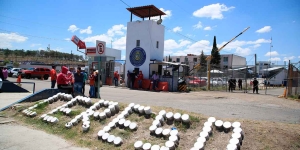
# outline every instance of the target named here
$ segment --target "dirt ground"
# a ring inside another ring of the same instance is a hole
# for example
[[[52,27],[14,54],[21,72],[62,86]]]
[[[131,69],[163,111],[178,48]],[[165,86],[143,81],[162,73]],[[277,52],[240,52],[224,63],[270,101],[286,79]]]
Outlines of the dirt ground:
[[[148,127],[152,124],[153,118],[148,119],[133,113],[128,119],[138,123],[138,130],[134,132],[121,129],[115,129],[110,132],[113,134],[122,137],[124,144],[120,147],[115,147],[107,143],[97,140],[97,132],[100,130],[117,115],[100,122],[92,119],[91,124],[91,129],[86,133],[82,133],[80,124],[69,130],[65,129],[64,124],[72,119],[72,117],[63,115],[57,115],[59,118],[59,123],[55,125],[48,124],[39,120],[39,116],[64,103],[65,102],[59,101],[52,104],[39,111],[38,115],[34,118],[25,117],[18,111],[33,105],[33,103],[22,103],[17,109],[9,109],[1,113],[9,119],[14,119],[15,121],[14,125],[18,125],[25,126],[32,129],[38,130],[42,130],[50,134],[59,136],[78,146],[82,146],[92,149],[111,149],[133,149],[133,145],[135,141],[140,140],[154,144],[164,145],[166,139],[150,136]],[[243,142],[242,149],[256,150],[261,149],[266,150],[271,149],[277,150],[288,149],[295,150],[300,149],[300,124],[274,122],[270,121],[259,121],[246,119],[232,118],[215,118],[232,122],[237,121],[241,122],[242,128],[245,133],[245,138]],[[175,108],[154,106],[151,109],[156,113],[163,109],[169,112],[174,112],[186,113],[193,117],[191,126],[187,129],[178,124],[177,127],[180,133],[180,143],[177,149],[184,150],[190,149],[196,141],[208,116],[205,116],[197,113],[180,110]],[[204,148],[215,150],[225,149],[230,139],[231,132],[227,133],[221,132],[214,130],[212,135]],[[298,105],[293,105],[278,101],[275,101],[270,98],[264,97],[264,104],[259,103],[262,102],[257,99],[257,95],[250,96],[242,99],[247,103],[256,103],[256,105],[266,105],[267,102],[270,107],[279,106],[294,108],[298,108]],[[214,93],[214,96],[201,95],[209,100],[221,100],[227,102],[229,99],[232,104],[240,97],[229,97],[224,93]],[[71,108],[78,111],[78,113],[87,109],[79,105],[77,105]],[[202,93],[186,93],[192,96],[198,97]],[[121,106],[121,111],[129,103],[123,103]],[[169,126],[164,124],[163,128],[170,128],[176,125]],[[100,112],[104,110],[104,108],[100,108]],[[189,99],[192,101],[195,99]]]

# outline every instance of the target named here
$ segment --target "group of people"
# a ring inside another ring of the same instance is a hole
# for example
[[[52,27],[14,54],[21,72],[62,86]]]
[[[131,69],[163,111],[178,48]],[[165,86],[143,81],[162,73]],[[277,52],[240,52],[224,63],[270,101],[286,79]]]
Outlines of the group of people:
[[[67,67],[63,66],[62,65],[61,71],[58,75],[56,72],[56,66],[52,66],[52,68],[50,72],[51,82],[51,88],[55,88],[55,84],[57,83],[57,88],[60,89],[67,90],[68,93],[73,94],[74,94],[74,91],[76,91],[83,94],[85,93],[85,85],[87,80],[89,79],[90,88],[89,93],[90,97],[96,97],[96,93],[98,89],[94,87],[98,85],[99,84],[95,84],[98,82],[98,71],[94,71],[94,69],[88,77],[87,73],[81,70],[81,67],[77,67],[77,68],[76,72],[71,72]]]
[[[237,79],[232,78],[228,80],[229,90],[229,92],[233,92],[234,89],[235,91],[236,83],[237,82],[238,82],[239,91],[240,90],[242,90],[242,79],[240,79],[237,81],[235,80]],[[249,83],[253,85],[253,93],[257,92],[255,93],[258,94],[258,85],[259,83],[255,77],[254,80]]]
[[[134,84],[137,79],[138,87],[136,88],[141,89],[143,88],[143,84],[142,83],[144,82],[142,82],[144,78],[142,71],[138,71],[140,72],[137,74],[134,69],[131,73],[128,69],[127,74],[127,87],[131,89],[135,88],[134,87]],[[158,72],[156,72],[152,75],[151,79],[152,83],[152,90],[153,90],[157,89],[159,80],[159,77]]]

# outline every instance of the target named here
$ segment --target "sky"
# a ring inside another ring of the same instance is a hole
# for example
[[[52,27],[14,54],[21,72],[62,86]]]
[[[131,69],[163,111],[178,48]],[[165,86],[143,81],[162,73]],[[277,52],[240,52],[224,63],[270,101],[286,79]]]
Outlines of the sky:
[[[251,27],[247,31],[225,47],[220,53],[223,54],[234,54],[246,57],[247,65],[254,65],[254,54],[257,54],[257,61],[271,61],[272,63],[280,65],[289,60],[294,63],[300,62],[300,0],[242,0],[212,0],[208,1],[192,0],[87,0],[25,0],[0,0],[0,48],[32,50],[46,50],[49,44],[51,50],[82,55],[82,53],[76,51],[76,45],[69,40],[74,34],[82,40],[86,42],[87,47],[94,47],[97,40],[106,41],[107,47],[111,47],[117,49],[122,50],[122,59],[125,59],[126,45],[126,29],[127,24],[130,20],[130,12],[125,8],[149,5],[154,5],[166,13],[161,24],[165,26],[165,39],[164,56],[185,56],[189,54],[199,55],[203,49],[205,54],[210,54],[213,43],[213,37],[216,36],[218,48],[220,47],[238,34],[246,28]],[[133,21],[142,19],[134,16]]]

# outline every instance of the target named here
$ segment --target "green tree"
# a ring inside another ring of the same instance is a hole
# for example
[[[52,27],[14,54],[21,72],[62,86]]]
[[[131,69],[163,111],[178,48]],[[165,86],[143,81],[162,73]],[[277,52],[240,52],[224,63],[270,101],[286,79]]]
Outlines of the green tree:
[[[216,40],[216,36],[214,36],[213,49],[212,47],[211,56],[212,56],[211,61],[210,63],[214,65],[215,67],[219,67],[221,58],[220,54],[217,47]]]
[[[201,66],[206,65],[207,62],[206,57],[204,54],[203,49],[202,51],[199,58],[200,60],[200,62]]]

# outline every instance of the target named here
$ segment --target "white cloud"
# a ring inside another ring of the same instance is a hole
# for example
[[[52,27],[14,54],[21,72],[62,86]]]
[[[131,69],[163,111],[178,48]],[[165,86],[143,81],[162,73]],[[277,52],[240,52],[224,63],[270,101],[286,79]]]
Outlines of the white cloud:
[[[188,37],[195,37],[195,35],[189,34],[185,35]]]
[[[210,53],[211,49],[210,42],[206,40],[202,40],[197,42],[196,42],[190,45],[187,45],[185,49],[177,51],[171,51],[171,54],[174,56],[183,56],[189,54],[201,55],[200,54],[202,50],[203,50],[205,54]]]
[[[236,8],[232,6],[231,7],[227,7],[226,5],[218,3],[214,4],[213,4],[206,6],[205,6],[195,11],[193,14],[195,17],[205,17],[213,19],[222,19],[224,18],[222,12],[225,12],[230,10],[231,9]]]
[[[249,45],[254,47],[255,48],[259,47],[260,46],[262,45],[260,44],[266,43],[270,43],[270,40],[262,39],[257,39],[259,40],[251,41],[242,41],[236,40],[230,43],[225,47],[224,48],[224,49],[229,50],[235,49],[239,47],[248,46],[246,45],[250,46]],[[225,42],[223,42],[220,44],[218,44],[218,47],[220,47],[226,43],[228,42],[223,41]]]
[[[205,35],[206,37],[210,35],[208,34]]]
[[[119,25],[115,25],[113,26],[109,29],[108,30],[106,34],[102,34],[88,37],[83,39],[84,42],[89,42],[95,44],[96,44],[96,40],[106,41],[105,42],[107,47],[110,47],[112,43],[112,48],[123,50],[127,49],[126,48],[126,36],[124,36],[124,31],[127,30],[127,27],[126,27],[122,24]],[[118,37],[121,36],[123,37]]]
[[[77,25],[70,25],[68,29],[68,31],[74,32],[80,29],[77,27],[75,26]]]
[[[126,36],[123,36],[123,37],[116,39],[112,41],[112,46],[114,49],[125,50],[126,48]]]
[[[176,26],[178,27],[173,28],[173,32],[181,32],[182,31],[182,27]]]
[[[291,56],[289,57],[285,57],[284,56],[283,61],[287,61],[292,60],[296,57],[295,56]]]
[[[72,39],[68,38],[63,39],[66,41],[70,41]]]
[[[112,39],[113,38],[105,34],[100,34],[102,35],[97,35],[89,37],[83,39],[84,42],[88,42],[96,44],[96,40],[105,41],[106,43],[110,43]]]
[[[62,52],[63,48],[59,47],[57,47],[53,49],[52,50],[60,52]],[[74,55],[74,50],[73,53]]]
[[[34,44],[34,43],[29,46],[32,47],[40,46],[42,44]]]
[[[80,29],[80,33],[83,34],[83,33],[90,34],[92,33],[91,26],[88,26],[87,29]]]
[[[209,26],[208,26],[203,29],[205,30],[211,30],[213,29]]]
[[[124,35],[124,30],[127,30],[127,26],[126,28],[123,24],[121,24],[117,25],[112,26],[112,28],[111,28],[107,31],[107,35],[112,37],[116,35],[122,35],[120,36]]]
[[[264,26],[264,27],[256,31],[258,33],[266,33],[271,31],[272,30],[271,26]]]
[[[268,60],[275,61],[280,61],[282,60],[278,57],[273,57],[270,59]]]
[[[192,26],[197,29],[198,29],[203,27],[201,22],[199,21],[196,25]]]
[[[38,50],[44,50],[44,48],[40,47],[39,46]]]
[[[164,8],[160,8],[160,10],[164,12],[166,15],[162,15],[161,18],[163,20],[169,18],[171,18],[172,14],[171,10],[165,10]],[[160,19],[159,16],[155,16],[157,17],[151,17],[151,20],[159,20]]]
[[[250,55],[251,51],[250,48],[243,48],[239,47],[237,48],[236,49],[235,54],[242,56],[246,56]]]
[[[16,42],[17,43],[25,42],[28,38],[29,37],[22,36],[16,33],[0,33],[0,48],[10,48],[14,47],[12,45],[12,43]]]
[[[297,57],[300,59],[300,56]]]
[[[277,51],[270,51],[272,52],[267,52],[265,55],[265,56],[270,57],[271,54],[271,57],[276,56],[278,56],[279,55]]]

